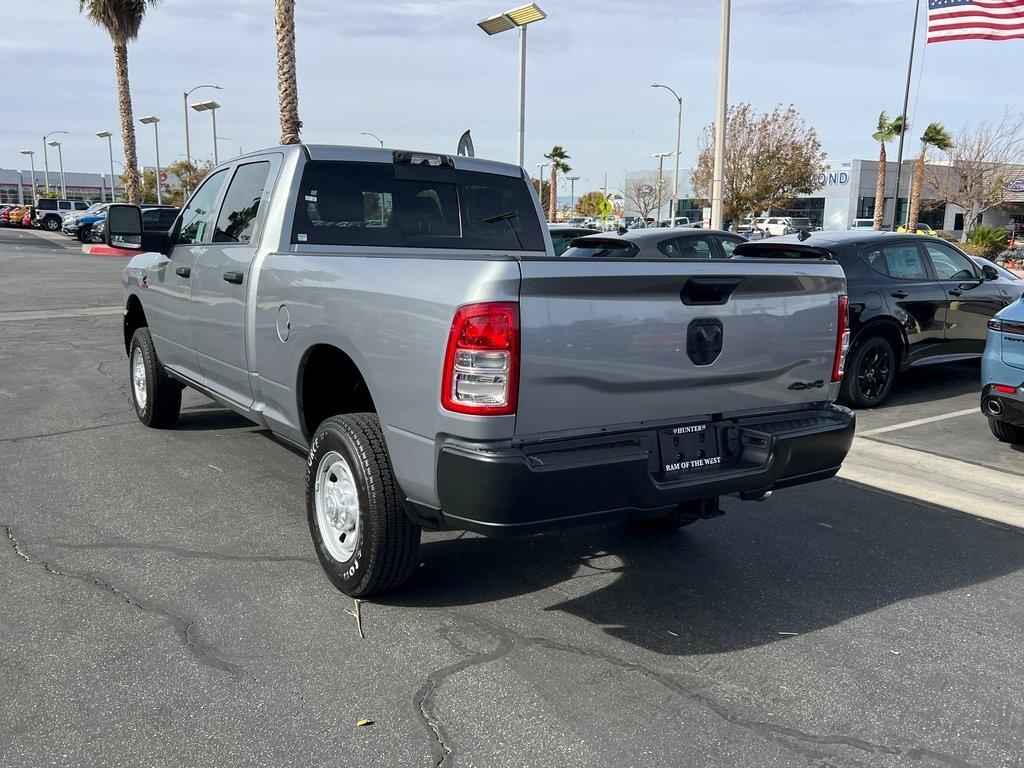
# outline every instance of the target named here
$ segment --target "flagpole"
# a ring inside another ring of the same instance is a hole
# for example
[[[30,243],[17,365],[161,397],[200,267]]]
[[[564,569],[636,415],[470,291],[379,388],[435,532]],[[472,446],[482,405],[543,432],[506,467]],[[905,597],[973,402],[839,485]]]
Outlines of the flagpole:
[[[897,230],[899,214],[898,209],[903,158],[905,133],[908,129],[907,118],[914,55],[916,44],[916,36],[919,20],[920,0],[915,0],[915,11],[907,73],[902,114],[902,121],[903,129],[899,134],[896,179],[895,184],[892,230]]]

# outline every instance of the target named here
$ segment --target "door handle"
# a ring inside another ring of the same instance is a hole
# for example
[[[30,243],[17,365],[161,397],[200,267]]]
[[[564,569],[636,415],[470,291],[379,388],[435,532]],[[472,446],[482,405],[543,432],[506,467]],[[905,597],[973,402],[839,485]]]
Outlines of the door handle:
[[[957,289],[952,289],[948,291],[948,295],[955,297],[958,297],[962,295],[962,291]]]
[[[228,271],[223,274],[223,280],[229,283],[238,284],[242,284],[245,275],[239,271]]]
[[[898,290],[891,293],[891,297],[898,299],[906,299],[909,295],[908,293],[902,290]]]
[[[191,273],[191,267],[186,266],[182,266],[175,269],[175,274],[183,278],[189,278]]]

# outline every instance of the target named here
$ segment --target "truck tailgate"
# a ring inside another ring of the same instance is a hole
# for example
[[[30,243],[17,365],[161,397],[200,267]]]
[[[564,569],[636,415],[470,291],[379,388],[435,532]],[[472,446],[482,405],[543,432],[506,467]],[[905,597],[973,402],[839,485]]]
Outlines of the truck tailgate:
[[[763,411],[834,399],[838,386],[831,384],[838,320],[838,296],[845,291],[845,276],[838,263],[827,261],[623,261],[523,260],[520,305],[522,338],[517,437],[580,432],[643,423],[696,421],[715,414]]]

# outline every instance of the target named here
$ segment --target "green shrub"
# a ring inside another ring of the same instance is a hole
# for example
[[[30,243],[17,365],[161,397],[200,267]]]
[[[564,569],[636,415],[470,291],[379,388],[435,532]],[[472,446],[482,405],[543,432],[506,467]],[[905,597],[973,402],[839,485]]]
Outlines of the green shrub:
[[[968,236],[968,244],[976,249],[972,254],[988,258],[992,258],[1006,248],[1007,238],[1007,232],[999,228],[979,224]]]

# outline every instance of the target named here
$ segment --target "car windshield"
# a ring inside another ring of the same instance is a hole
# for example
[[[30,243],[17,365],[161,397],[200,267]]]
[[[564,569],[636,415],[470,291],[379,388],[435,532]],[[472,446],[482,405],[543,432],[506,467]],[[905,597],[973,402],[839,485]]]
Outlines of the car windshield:
[[[88,208],[85,212],[90,214],[102,212],[105,208],[107,204],[101,203],[95,203]]]

